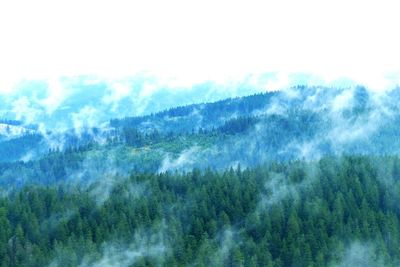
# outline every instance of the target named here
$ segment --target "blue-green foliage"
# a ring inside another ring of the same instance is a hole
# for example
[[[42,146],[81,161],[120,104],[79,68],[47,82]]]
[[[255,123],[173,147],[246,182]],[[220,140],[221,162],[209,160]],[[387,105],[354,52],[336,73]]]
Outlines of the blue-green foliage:
[[[7,266],[42,266],[52,263],[61,266],[77,266],[84,263],[96,266],[101,260],[119,265],[121,261],[130,266],[185,266],[189,265],[246,266],[327,266],[340,264],[355,240],[364,246],[372,246],[362,254],[356,254],[355,262],[361,261],[368,266],[398,266],[400,255],[400,215],[398,210],[400,161],[397,157],[343,157],[339,158],[324,158],[317,162],[298,161],[284,164],[274,163],[247,170],[231,169],[221,172],[206,170],[203,174],[197,170],[184,174],[133,174],[127,179],[120,180],[113,176],[116,182],[105,199],[103,195],[106,190],[103,184],[86,189],[71,186],[29,187],[0,198],[0,264]],[[130,259],[130,252],[137,256]],[[157,253],[151,253],[155,246]],[[116,244],[121,249],[115,250]]]

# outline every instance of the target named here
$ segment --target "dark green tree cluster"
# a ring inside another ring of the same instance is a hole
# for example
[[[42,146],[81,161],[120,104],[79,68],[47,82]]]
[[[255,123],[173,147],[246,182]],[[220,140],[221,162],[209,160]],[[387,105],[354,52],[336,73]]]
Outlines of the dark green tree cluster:
[[[100,181],[85,189],[63,185],[55,186],[34,186],[10,193],[0,198],[0,266],[44,266],[55,262],[60,266],[76,266],[83,262],[94,265],[111,254],[106,252],[107,244],[116,244],[127,249],[124,257],[136,249],[142,251],[128,264],[136,266],[327,266],[340,262],[353,242],[373,244],[373,258],[381,259],[386,266],[397,266],[400,255],[400,212],[398,208],[400,181],[400,160],[395,157],[353,157],[324,158],[317,162],[308,163],[301,161],[286,163],[273,163],[249,169],[229,169],[224,172],[194,170],[186,174],[167,173],[159,174],[134,174],[126,179],[112,177],[115,182],[110,189]],[[164,247],[163,252],[152,254],[149,242],[142,244],[140,233],[147,232],[159,233],[160,240],[155,240]],[[140,250],[141,245],[148,249]]]
[[[43,139],[42,135],[36,134],[27,134],[23,136],[18,138],[17,138],[0,142],[0,162],[13,161],[19,160],[23,156],[29,151],[33,151],[37,149]]]
[[[244,116],[250,116],[253,111],[264,109],[274,96],[279,95],[275,92],[269,92],[238,98],[231,98],[211,103],[203,103],[171,108],[160,112],[148,115],[136,117],[129,117],[122,119],[114,119],[110,120],[110,125],[117,128],[130,127],[138,128],[143,123],[152,125],[156,125],[165,132],[171,131],[180,133],[187,132],[187,129],[196,129],[201,128],[209,131],[213,127],[218,127],[224,124],[225,120],[235,114],[241,114]]]
[[[223,125],[219,128],[220,133],[231,134],[241,133],[245,132],[254,126],[258,121],[259,120],[255,117],[246,117],[242,116],[228,121]]]

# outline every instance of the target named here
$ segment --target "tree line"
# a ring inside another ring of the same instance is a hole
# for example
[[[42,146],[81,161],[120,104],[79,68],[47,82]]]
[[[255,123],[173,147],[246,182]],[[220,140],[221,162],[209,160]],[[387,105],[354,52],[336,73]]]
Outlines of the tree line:
[[[209,170],[194,170],[188,173],[134,174],[124,179],[113,177],[116,182],[106,196],[102,195],[107,190],[101,182],[85,189],[78,186],[57,185],[45,186],[32,186],[11,192],[0,198],[0,266],[45,266],[51,263],[61,266],[77,266],[83,263],[96,265],[98,261],[113,254],[107,253],[110,244],[117,244],[128,252],[141,251],[129,264],[135,266],[325,266],[340,263],[350,245],[355,241],[373,245],[371,255],[388,266],[398,266],[400,253],[400,212],[398,208],[400,169],[400,160],[396,157],[343,156],[339,157],[327,157],[315,162],[296,161],[284,163],[270,163],[253,168],[243,169],[239,167],[221,172]],[[152,238],[140,240],[141,235],[158,236],[155,241],[163,246],[163,253],[145,253],[139,247],[151,248]]]

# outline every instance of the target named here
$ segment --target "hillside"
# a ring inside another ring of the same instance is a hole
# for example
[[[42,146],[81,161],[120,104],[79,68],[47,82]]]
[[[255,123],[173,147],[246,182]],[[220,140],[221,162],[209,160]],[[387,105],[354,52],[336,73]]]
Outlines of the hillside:
[[[16,179],[14,171],[0,171],[0,184],[11,184],[15,181],[34,182],[38,180],[44,182],[73,180],[70,175],[94,161],[98,165],[115,172],[127,174],[132,171],[145,172],[188,171],[192,168],[222,170],[229,167],[239,165],[243,168],[255,166],[270,161],[285,161],[299,159],[316,160],[325,155],[397,155],[400,150],[400,111],[394,100],[400,98],[399,89],[378,95],[361,87],[357,87],[347,90],[343,89],[312,87],[296,87],[287,91],[267,93],[207,103],[179,107],[144,116],[111,120],[109,124],[95,128],[77,128],[64,131],[42,131],[35,134],[27,134],[2,142],[0,148],[0,162],[7,163],[8,170],[18,169],[21,177]],[[54,169],[34,167],[48,161],[60,167]],[[100,168],[100,173],[106,171]]]
[[[246,170],[207,171],[202,174],[197,170],[184,174],[133,174],[126,178],[115,175],[106,180],[100,180],[87,188],[72,186],[30,187],[0,198],[0,263],[6,266],[101,266],[109,264],[120,266],[353,266],[398,266],[400,257],[399,244],[400,215],[398,211],[400,162],[398,157],[343,157],[339,158],[323,158],[317,162],[298,161],[286,164],[274,163]]]
[[[27,126],[22,122],[4,122],[6,132],[13,133],[0,141],[0,264],[8,266],[221,266],[399,266],[400,214],[397,206],[400,187],[400,110],[396,102],[400,99],[400,88],[383,93],[372,92],[362,87],[343,89],[319,87],[295,87],[287,90],[178,107],[143,116],[116,119],[91,127],[86,126],[61,130]]]

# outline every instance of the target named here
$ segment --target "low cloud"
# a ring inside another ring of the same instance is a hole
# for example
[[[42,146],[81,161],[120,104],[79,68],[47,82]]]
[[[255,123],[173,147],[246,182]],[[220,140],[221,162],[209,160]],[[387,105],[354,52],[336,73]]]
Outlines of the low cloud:
[[[24,121],[24,122],[28,124],[37,122],[38,117],[41,115],[42,110],[37,107],[35,107],[31,100],[26,96],[23,96],[13,101],[11,105],[12,105],[11,110],[15,115],[15,119]]]
[[[98,112],[102,112],[91,106],[86,106],[82,108],[82,109],[75,113],[72,113],[71,116],[73,124],[73,128],[75,132],[78,136],[81,136],[85,129],[89,129],[101,123],[98,120]]]
[[[79,263],[77,258],[70,254],[72,251],[65,248],[56,249],[56,255],[54,260],[49,265],[49,267],[61,267],[63,259],[68,257],[68,261],[75,260],[75,264],[80,267],[91,267],[100,266],[109,267],[130,266],[145,259],[150,261],[158,266],[162,266],[170,251],[167,237],[165,235],[165,225],[161,224],[148,229],[141,228],[136,230],[136,231],[132,237],[127,237],[132,242],[125,243],[120,240],[106,242],[102,246],[99,252],[88,252]]]
[[[171,154],[167,154],[163,161],[162,160],[161,166],[158,171],[160,173],[172,170],[190,170],[196,162],[199,159],[197,155],[200,151],[200,147],[199,146],[195,146],[188,149],[183,150],[179,155],[177,158],[172,158]]]
[[[344,252],[339,262],[337,263],[333,263],[329,266],[336,267],[346,267],[350,266],[355,267],[364,267],[366,266],[371,267],[375,267],[394,266],[392,261],[390,264],[385,257],[385,255],[380,254],[376,247],[373,243],[365,242],[352,242],[349,246]]]
[[[44,107],[47,114],[51,116],[53,112],[57,110],[69,96],[70,92],[71,94],[71,89],[66,89],[60,80],[61,79],[54,78],[56,79],[49,79],[47,82],[47,96],[44,98],[39,100],[38,102]]]
[[[124,245],[112,244],[104,244],[102,254],[99,259],[91,260],[91,256],[87,256],[79,266],[80,267],[89,267],[102,266],[107,267],[130,266],[147,257],[151,258],[160,264],[164,263],[164,258],[168,252],[167,244],[165,244],[165,238],[162,232],[156,233],[147,233],[139,230],[135,235],[134,242],[126,246]]]
[[[300,193],[308,188],[318,176],[319,169],[317,163],[310,162],[312,163],[303,164],[292,169],[288,170],[288,173],[281,173],[273,172],[269,173],[269,177],[268,181],[264,185],[264,189],[265,193],[261,197],[261,201],[259,202],[258,209],[265,209],[277,204],[286,199],[289,198],[297,201],[300,195]]]

